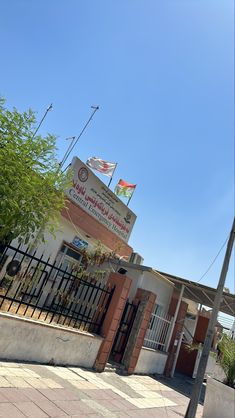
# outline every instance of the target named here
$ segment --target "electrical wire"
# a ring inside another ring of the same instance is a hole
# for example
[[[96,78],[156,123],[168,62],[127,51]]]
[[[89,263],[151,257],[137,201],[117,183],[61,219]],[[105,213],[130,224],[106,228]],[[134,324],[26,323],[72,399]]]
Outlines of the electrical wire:
[[[219,251],[207,269],[203,274],[199,280],[195,282],[198,283],[204,278],[211,268],[215,262],[221,252],[226,244],[229,238],[229,236],[228,236],[225,241],[221,247]]]
[[[195,283],[199,283],[205,276],[209,271],[215,262],[221,252],[226,244],[229,238],[228,236],[225,241],[221,247],[217,254],[207,269],[200,278],[199,280],[192,282]],[[158,271],[159,270],[154,269],[154,271],[156,271],[161,277],[165,279],[170,280],[169,278]]]

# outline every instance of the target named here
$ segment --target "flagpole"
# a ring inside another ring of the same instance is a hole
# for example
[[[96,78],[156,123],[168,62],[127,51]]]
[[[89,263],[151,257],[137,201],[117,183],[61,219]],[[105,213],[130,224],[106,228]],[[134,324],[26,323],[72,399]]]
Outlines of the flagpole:
[[[67,156],[70,150],[73,145],[74,142],[76,138],[75,136],[71,137],[65,139],[68,140],[72,139],[72,140],[69,145],[60,163],[58,164],[62,167],[64,163],[64,162],[67,158]]]
[[[128,207],[129,205],[130,201],[133,195],[136,188],[136,185],[133,191],[133,192],[129,198],[127,205]]]
[[[94,110],[93,111],[91,115],[85,125],[80,133],[74,142],[66,156],[67,157],[63,160],[63,164],[65,163],[72,151],[76,145],[78,141],[87,127],[88,125],[91,121],[93,117],[97,110],[99,110],[99,106],[92,106],[90,107]]]
[[[109,187],[113,178],[114,173],[116,169],[118,163],[116,163],[116,164],[111,177],[107,187]]]
[[[52,110],[53,107],[51,103],[46,110],[42,118],[35,131],[32,137],[33,139],[35,136],[42,124],[47,115],[47,113],[51,110]]]

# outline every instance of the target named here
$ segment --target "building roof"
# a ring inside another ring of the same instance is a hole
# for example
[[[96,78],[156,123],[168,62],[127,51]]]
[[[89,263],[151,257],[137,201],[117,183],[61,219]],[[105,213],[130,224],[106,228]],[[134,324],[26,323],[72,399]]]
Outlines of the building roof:
[[[172,275],[168,273],[156,271],[161,275],[171,281],[180,292],[180,290],[183,284],[185,287],[183,296],[193,301],[206,306],[213,308],[213,305],[216,293],[216,289],[204,285],[200,283],[195,282]],[[235,295],[227,292],[223,292],[223,299],[220,308],[220,312],[233,316],[235,316]]]
[[[186,286],[185,287],[183,297],[184,297],[197,303],[213,308],[213,305],[216,293],[216,289],[211,287],[206,286],[200,283],[195,282],[167,273],[159,271],[153,268],[124,261],[125,260],[114,261],[114,263],[128,269],[128,267],[133,269],[134,268],[137,270],[152,272],[166,280],[174,285],[176,289],[180,291],[182,285]],[[220,312],[230,315],[235,317],[235,295],[227,292],[223,292],[223,300],[220,307]]]

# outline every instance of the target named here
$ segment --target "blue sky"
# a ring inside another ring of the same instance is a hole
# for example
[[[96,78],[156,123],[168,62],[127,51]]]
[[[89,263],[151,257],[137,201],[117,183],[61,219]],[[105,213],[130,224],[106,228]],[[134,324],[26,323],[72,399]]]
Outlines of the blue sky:
[[[60,159],[67,145],[66,137],[77,135],[90,114],[90,105],[98,104],[100,109],[76,148],[76,155],[84,161],[93,155],[119,163],[111,189],[121,177],[129,182],[137,183],[137,189],[129,206],[139,216],[129,243],[145,258],[145,264],[170,273],[193,280],[198,280],[205,271],[227,237],[231,227],[234,209],[234,105],[233,0],[227,0],[113,0],[85,1],[77,0],[64,1],[60,0],[3,0],[0,5],[1,73],[0,94],[6,98],[9,107],[16,106],[20,111],[30,107],[37,111],[39,120],[48,105],[52,102],[54,109],[47,117],[40,132],[44,134],[48,132],[58,135],[58,151]],[[224,254],[223,250],[213,267],[201,283],[216,287]],[[233,267],[231,263],[226,284],[234,293]]]

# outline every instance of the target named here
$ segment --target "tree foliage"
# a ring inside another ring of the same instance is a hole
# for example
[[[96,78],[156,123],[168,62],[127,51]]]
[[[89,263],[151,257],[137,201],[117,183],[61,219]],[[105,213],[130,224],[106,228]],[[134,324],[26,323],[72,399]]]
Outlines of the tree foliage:
[[[219,344],[219,348],[221,353],[219,361],[225,373],[226,377],[226,381],[225,383],[229,386],[235,388],[235,340],[231,339],[228,335],[224,334],[220,343]]]
[[[65,204],[65,196],[64,191],[68,183],[68,175],[63,174],[59,165],[56,159],[56,138],[52,135],[48,135],[44,138],[39,135],[34,136],[36,125],[35,113],[31,110],[21,113],[14,109],[9,111],[5,106],[5,102],[1,98],[0,103],[0,242],[8,241],[20,237],[26,242],[39,230],[43,231],[46,224],[48,230],[52,233],[57,225],[60,212]]]

